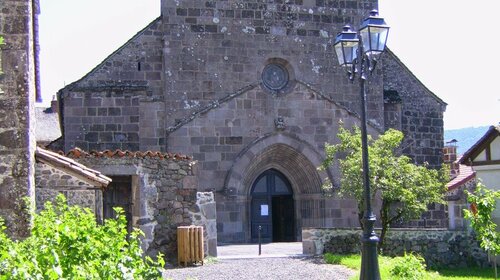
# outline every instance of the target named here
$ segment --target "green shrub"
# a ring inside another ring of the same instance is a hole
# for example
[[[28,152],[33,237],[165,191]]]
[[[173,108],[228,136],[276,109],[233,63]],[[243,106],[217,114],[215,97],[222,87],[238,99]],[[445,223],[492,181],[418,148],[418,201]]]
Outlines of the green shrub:
[[[82,209],[77,206],[68,207],[64,196],[59,195],[54,206],[49,202],[45,204],[45,209],[38,214],[34,214],[34,224],[31,236],[21,241],[13,241],[4,233],[5,227],[0,219],[0,279],[161,279],[161,273],[164,263],[162,256],[158,255],[158,260],[154,261],[148,257],[143,258],[142,250],[139,242],[140,230],[136,229],[128,236],[125,216],[120,208],[116,208],[117,218],[106,220],[103,226],[96,223],[94,214],[88,209]]]
[[[416,280],[423,279],[426,271],[425,261],[421,256],[413,254],[406,254],[402,257],[394,258],[394,265],[390,271],[391,275],[396,276],[400,279]]]
[[[342,261],[343,256],[339,255],[337,255],[329,253],[325,253],[324,255],[324,259],[327,264],[341,264],[341,259]]]

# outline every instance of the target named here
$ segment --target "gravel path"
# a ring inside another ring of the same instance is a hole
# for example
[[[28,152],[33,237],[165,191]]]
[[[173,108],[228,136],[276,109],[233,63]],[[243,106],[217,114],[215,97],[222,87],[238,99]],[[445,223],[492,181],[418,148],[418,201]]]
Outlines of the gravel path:
[[[202,266],[198,266],[183,268],[167,269],[164,274],[164,279],[183,280],[217,280],[228,279],[255,280],[264,279],[269,280],[273,279],[282,280],[296,280],[347,279],[354,274],[354,272],[342,266],[325,264],[321,258],[315,257],[284,257],[282,258],[263,258],[241,259],[225,259],[219,260],[215,263],[206,264]]]

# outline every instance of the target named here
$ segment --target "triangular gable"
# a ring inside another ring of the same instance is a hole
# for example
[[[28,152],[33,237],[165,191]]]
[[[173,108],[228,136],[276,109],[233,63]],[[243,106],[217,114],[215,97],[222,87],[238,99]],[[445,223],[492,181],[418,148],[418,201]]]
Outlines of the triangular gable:
[[[109,59],[124,49],[135,40],[145,32],[152,26],[156,24],[160,21],[161,21],[161,16],[152,21],[152,22],[138,32],[131,38],[121,46],[105,58],[102,62],[95,66],[95,67],[82,77],[76,81],[72,82],[72,83],[67,85],[63,88],[59,90],[57,94],[58,96],[58,100],[62,100],[61,95],[65,90],[71,89],[75,87],[80,83],[90,76],[103,66]]]
[[[491,126],[485,134],[466,152],[460,160],[459,163],[475,166],[480,165],[500,164],[500,158],[492,157],[492,153],[493,149],[500,149],[500,145],[493,146],[492,144],[500,139],[500,125],[495,126]]]
[[[440,98],[435,94],[421,82],[405,64],[388,48],[386,48],[386,54],[396,61],[403,69],[406,72],[425,89],[425,92],[431,96],[439,103],[444,106],[448,105],[447,103]]]

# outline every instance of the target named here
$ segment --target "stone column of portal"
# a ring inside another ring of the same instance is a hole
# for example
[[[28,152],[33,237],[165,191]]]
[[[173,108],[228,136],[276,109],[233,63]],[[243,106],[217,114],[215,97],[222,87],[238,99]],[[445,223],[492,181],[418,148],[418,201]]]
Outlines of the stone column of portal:
[[[28,198],[27,203],[32,205],[34,201],[34,152],[36,144],[34,129],[35,77],[34,64],[36,57],[34,47],[36,40],[33,24],[38,8],[38,0],[1,0],[0,5],[0,35],[4,40],[4,44],[0,48],[0,55],[2,71],[0,75],[0,216],[4,219],[7,226],[7,233],[14,238],[22,238],[29,235],[31,220],[29,209],[24,198]]]

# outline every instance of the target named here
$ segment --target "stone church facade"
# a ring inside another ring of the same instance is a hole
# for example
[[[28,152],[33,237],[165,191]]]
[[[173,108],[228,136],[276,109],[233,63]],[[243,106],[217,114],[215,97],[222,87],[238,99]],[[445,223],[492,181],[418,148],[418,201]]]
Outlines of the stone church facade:
[[[198,191],[214,191],[216,203],[218,243],[254,242],[260,225],[264,239],[270,241],[300,241],[302,227],[358,227],[356,201],[337,197],[334,189],[340,187],[338,165],[320,173],[317,169],[324,157],[324,142],[336,143],[339,124],[349,127],[359,124],[359,86],[348,81],[344,71],[339,67],[332,46],[334,38],[344,24],[358,25],[378,4],[376,0],[350,1],[295,0],[291,1],[269,1],[163,0],[161,4],[162,14],[82,78],[58,92],[63,148],[67,151],[77,147],[87,151],[121,150],[170,152],[190,155],[198,162],[193,173],[197,175]],[[440,166],[443,143],[443,113],[447,104],[422,84],[389,49],[367,85],[369,133],[376,135],[391,127],[402,130],[405,134],[404,151],[419,163],[427,162],[434,167]],[[326,178],[334,183],[333,195],[325,196],[322,185]]]

